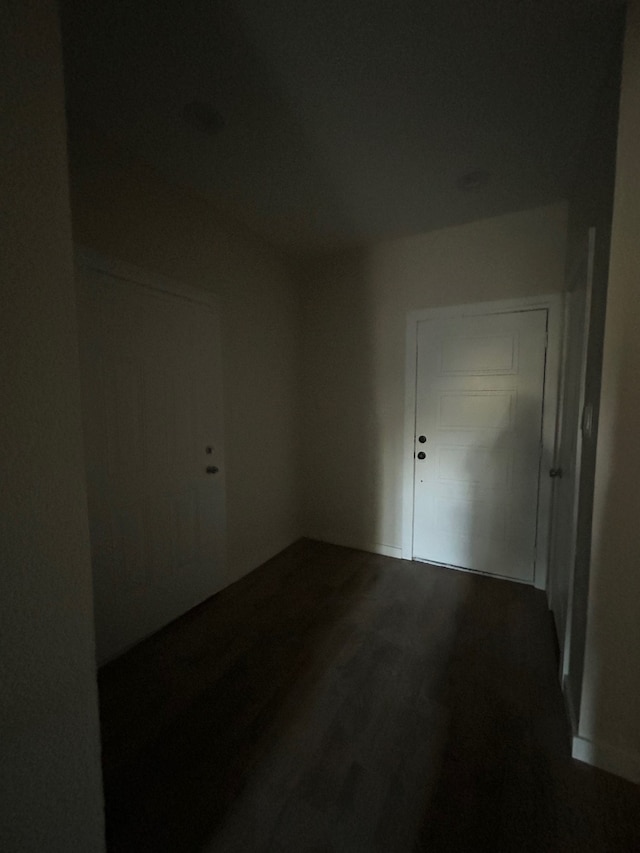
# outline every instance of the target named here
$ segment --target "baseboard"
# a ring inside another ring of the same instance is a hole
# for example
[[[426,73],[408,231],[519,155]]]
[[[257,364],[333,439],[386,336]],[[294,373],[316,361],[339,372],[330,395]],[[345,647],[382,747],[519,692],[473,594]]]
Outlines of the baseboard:
[[[398,559],[402,559],[402,548],[399,546],[392,546],[381,543],[368,543],[340,540],[335,537],[330,537],[319,535],[308,535],[307,538],[326,543],[358,550],[390,557]]]
[[[378,543],[376,543],[368,548],[362,549],[378,554],[391,557],[398,559],[402,559],[402,548],[397,546],[391,546]]]
[[[358,550],[390,557],[398,559],[402,559],[402,548],[400,547],[386,545],[382,543],[365,543],[355,544],[355,543],[348,546]],[[337,544],[345,544],[343,543],[334,543]]]
[[[640,784],[640,755],[635,754],[601,742],[593,741],[575,734],[572,741],[572,757],[578,760],[613,774],[617,775],[637,784]]]

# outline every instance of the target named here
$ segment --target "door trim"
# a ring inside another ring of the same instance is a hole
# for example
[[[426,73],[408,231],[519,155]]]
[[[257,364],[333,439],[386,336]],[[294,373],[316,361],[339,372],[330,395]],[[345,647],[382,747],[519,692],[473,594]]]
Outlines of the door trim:
[[[489,314],[497,314],[546,309],[548,313],[547,340],[543,410],[542,440],[543,444],[536,535],[536,558],[534,570],[534,587],[546,590],[549,558],[550,530],[552,502],[552,480],[544,474],[553,466],[556,452],[556,430],[562,343],[564,300],[562,293],[544,296],[487,302],[411,311],[407,316],[406,339],[403,484],[402,489],[402,559],[413,560],[414,490],[414,449],[415,435],[418,325],[420,321],[450,319]]]
[[[568,595],[563,637],[558,636],[560,651],[560,680],[566,695],[568,695],[566,682],[570,669],[570,652],[572,629],[575,571],[582,460],[583,432],[585,423],[586,389],[586,375],[592,310],[593,282],[596,236],[596,228],[592,226],[587,230],[586,257],[582,254],[567,277],[568,291],[565,297],[565,320],[563,330],[563,344],[559,398],[557,438],[557,450],[559,455],[566,430],[571,426],[576,427],[575,459],[571,459],[572,465],[571,478],[574,482],[574,497],[571,522],[571,538],[568,565],[560,565],[555,547],[556,533],[551,529],[549,557],[549,579],[566,571]],[[575,312],[573,297],[580,284],[580,274],[584,275],[584,303],[582,323],[582,344],[577,375],[569,376],[568,334],[570,329],[572,312]],[[579,382],[578,421],[571,425],[567,423],[564,408],[564,392],[567,382]],[[550,583],[548,592],[549,606],[554,614],[554,624],[558,632],[558,625],[555,618],[559,602],[552,597],[553,587]],[[559,459],[555,467],[562,463]]]
[[[120,260],[100,254],[92,249],[76,244],[74,253],[75,263],[79,266],[101,272],[118,279],[130,282],[147,289],[161,292],[196,303],[203,304],[218,313],[220,308],[218,298],[209,291],[199,289],[167,277],[155,272],[151,272],[144,269]]]

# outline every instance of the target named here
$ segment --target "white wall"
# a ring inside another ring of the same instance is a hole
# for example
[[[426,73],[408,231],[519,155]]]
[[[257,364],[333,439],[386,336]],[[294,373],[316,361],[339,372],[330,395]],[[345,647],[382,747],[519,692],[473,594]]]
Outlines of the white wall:
[[[411,310],[456,304],[541,295],[562,290],[566,233],[566,205],[558,204],[402,239],[384,242],[362,251],[341,253],[307,262],[302,270],[304,378],[302,400],[301,480],[304,499],[304,533],[309,536],[351,546],[384,550],[399,555],[401,540],[401,497],[406,315]]]
[[[104,255],[215,293],[220,300],[221,310],[225,407],[224,413],[228,534],[228,580],[233,581],[300,537],[296,491],[296,421],[298,304],[291,273],[278,255],[251,235],[231,226],[208,201],[161,179],[154,171],[139,164],[81,126],[72,133],[71,164],[71,196],[74,236],[79,243]]]
[[[624,53],[611,250],[595,484],[590,589],[583,688],[579,731],[596,762],[640,781],[640,439],[640,202],[640,158],[637,147],[640,136],[640,3],[634,2],[629,9]]]
[[[49,0],[16,3],[0,1],[0,200],[0,283],[0,363],[2,367],[0,527],[0,847],[3,853],[90,853],[104,850],[98,725],[88,533],[82,452],[77,345],[61,64],[55,4]]]

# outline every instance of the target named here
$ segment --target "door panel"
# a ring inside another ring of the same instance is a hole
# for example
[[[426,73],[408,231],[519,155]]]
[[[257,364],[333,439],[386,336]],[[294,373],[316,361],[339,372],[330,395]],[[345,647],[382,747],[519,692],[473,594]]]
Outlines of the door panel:
[[[224,479],[218,318],[208,306],[83,267],[79,269],[82,382],[98,655],[100,662],[115,655],[220,589],[224,584]],[[206,474],[208,464],[221,469],[216,475]]]
[[[534,571],[546,342],[547,310],[535,310],[421,322],[418,327],[413,553],[415,558],[532,582]]]

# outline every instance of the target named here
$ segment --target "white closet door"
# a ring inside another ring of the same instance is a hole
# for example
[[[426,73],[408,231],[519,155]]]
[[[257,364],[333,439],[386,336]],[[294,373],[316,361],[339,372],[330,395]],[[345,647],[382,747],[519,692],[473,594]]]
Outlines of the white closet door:
[[[532,583],[534,575],[546,344],[547,310],[534,310],[420,322],[418,330],[413,554],[416,559],[479,571]]]
[[[98,660],[111,658],[220,589],[224,584],[224,490],[221,379],[218,318],[208,306],[80,266],[80,315],[83,398]]]

